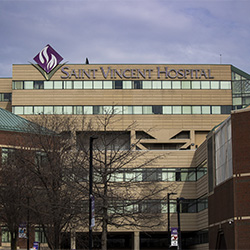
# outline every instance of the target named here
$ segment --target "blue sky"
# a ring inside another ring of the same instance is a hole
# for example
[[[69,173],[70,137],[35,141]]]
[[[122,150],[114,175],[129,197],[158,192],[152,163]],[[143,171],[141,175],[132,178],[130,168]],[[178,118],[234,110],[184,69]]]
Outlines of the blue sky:
[[[96,64],[101,63],[134,63],[195,64],[217,64],[221,63],[230,64],[250,73],[250,0],[47,0],[0,0],[0,77],[10,77],[12,73],[12,64],[25,64],[33,61],[33,57],[49,43],[68,63],[85,63],[85,57],[89,58],[90,63]]]

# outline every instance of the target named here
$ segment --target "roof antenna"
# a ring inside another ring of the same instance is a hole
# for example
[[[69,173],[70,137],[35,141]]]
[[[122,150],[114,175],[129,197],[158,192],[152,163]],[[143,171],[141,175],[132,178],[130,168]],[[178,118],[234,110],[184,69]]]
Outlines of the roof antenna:
[[[222,64],[222,54],[220,54],[220,64]]]
[[[89,61],[87,57],[85,63],[85,64],[89,64]]]

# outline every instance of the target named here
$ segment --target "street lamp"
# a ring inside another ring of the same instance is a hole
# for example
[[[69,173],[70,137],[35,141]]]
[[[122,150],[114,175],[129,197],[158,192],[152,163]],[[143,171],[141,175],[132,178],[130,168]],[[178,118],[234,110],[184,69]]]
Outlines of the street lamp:
[[[171,195],[175,195],[178,193],[170,192],[172,193],[168,193],[167,196],[167,203],[168,219],[168,243],[169,247],[171,246],[171,242],[170,231],[170,197]]]
[[[178,248],[176,249],[182,250],[181,235],[180,220],[180,203],[182,200],[186,200],[182,197],[180,197],[176,199],[177,201],[177,212],[178,228]]]
[[[89,250],[92,250],[93,243],[92,230],[93,225],[92,224],[92,211],[94,202],[94,198],[92,193],[93,191],[93,141],[98,138],[96,137],[90,137],[89,146],[89,182]]]

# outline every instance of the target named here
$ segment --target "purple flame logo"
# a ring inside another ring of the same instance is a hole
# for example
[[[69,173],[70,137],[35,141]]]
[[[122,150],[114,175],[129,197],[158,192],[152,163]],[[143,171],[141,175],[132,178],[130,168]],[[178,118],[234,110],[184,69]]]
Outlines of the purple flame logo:
[[[44,48],[34,57],[34,61],[36,61],[41,68],[48,73],[52,71],[63,59],[49,44]]]

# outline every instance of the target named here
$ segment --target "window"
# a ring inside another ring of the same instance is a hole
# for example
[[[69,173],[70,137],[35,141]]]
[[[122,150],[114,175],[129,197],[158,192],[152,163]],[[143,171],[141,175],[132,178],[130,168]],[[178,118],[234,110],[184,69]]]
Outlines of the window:
[[[93,114],[102,114],[103,113],[102,110],[103,107],[101,106],[93,106]]]
[[[24,89],[33,89],[33,81],[24,81]]]
[[[54,114],[63,114],[63,106],[54,106]]]
[[[74,90],[75,89],[82,89],[83,84],[82,81],[73,81]]]
[[[118,80],[114,81],[114,89],[122,89],[122,81],[121,80]]]
[[[161,81],[152,81],[152,88],[155,89],[161,89]]]
[[[14,109],[14,113],[17,114],[23,114],[23,106],[15,106]]]
[[[74,114],[83,114],[83,107],[81,106],[74,106]]]
[[[142,114],[142,106],[133,106],[133,114]]]
[[[103,88],[106,89],[112,89],[112,81],[104,81],[103,84]]]
[[[65,81],[64,84],[64,88],[67,89],[72,89],[72,85],[73,87],[72,82],[73,81]]]
[[[163,114],[172,114],[172,106],[163,106]]]
[[[47,243],[47,241],[45,235],[45,234],[42,227],[36,227],[35,230],[35,241],[41,243]]]
[[[133,106],[124,106],[123,109],[123,114],[133,114]]]
[[[93,114],[93,106],[84,106],[84,114]]]
[[[209,81],[201,81],[201,89],[210,89],[210,86]]]
[[[33,114],[33,106],[24,106],[24,114],[27,115]]]
[[[221,81],[221,89],[231,89],[231,81]]]
[[[63,89],[63,82],[61,81],[54,81],[54,89]]]
[[[190,81],[182,81],[182,89],[190,89],[191,88],[191,84]]]
[[[210,110],[210,106],[202,106],[202,114],[209,114],[212,112]]]
[[[14,81],[13,84],[13,89],[23,89],[23,81]]]
[[[142,82],[140,81],[134,81],[134,89],[142,89]]]
[[[151,82],[152,81],[143,81],[143,86],[142,84],[143,88],[144,89],[152,89]]]
[[[173,106],[173,114],[180,114],[183,112],[181,110],[181,106]]]
[[[192,106],[192,114],[201,114],[201,106]]]
[[[212,106],[212,114],[221,114],[221,107],[219,106]]]
[[[34,81],[34,89],[44,89],[44,81]]]
[[[34,114],[43,114],[43,106],[34,106]]]
[[[3,93],[3,96],[2,100],[6,102],[7,102],[11,101],[12,97],[12,94],[10,93]]]
[[[154,105],[153,107],[152,105],[152,110],[153,114],[162,114],[162,106],[160,105]]]
[[[153,113],[152,108],[152,106],[143,106],[143,114],[152,114]]]
[[[165,89],[171,89],[171,81],[162,81],[162,88]]]
[[[93,88],[96,89],[102,89],[102,81],[93,81]]]
[[[11,240],[11,236],[9,231],[7,227],[2,227],[1,230],[2,234],[1,241],[4,243],[9,243]]]
[[[132,81],[123,81],[123,89],[132,89]]]
[[[183,114],[191,114],[192,113],[191,110],[191,106],[183,106]]]
[[[44,84],[44,89],[53,89],[53,81],[45,81]]]
[[[201,87],[201,82],[199,81],[192,81],[192,89],[200,89]]]
[[[64,106],[64,112],[62,113],[67,114],[73,114],[73,107],[71,106]]]
[[[211,89],[219,89],[219,81],[211,81]]]
[[[92,89],[93,87],[93,82],[91,81],[84,81],[84,89]]]
[[[53,114],[53,106],[44,106],[44,114]]]
[[[172,81],[172,89],[180,89],[181,87],[181,82],[179,81]]]

